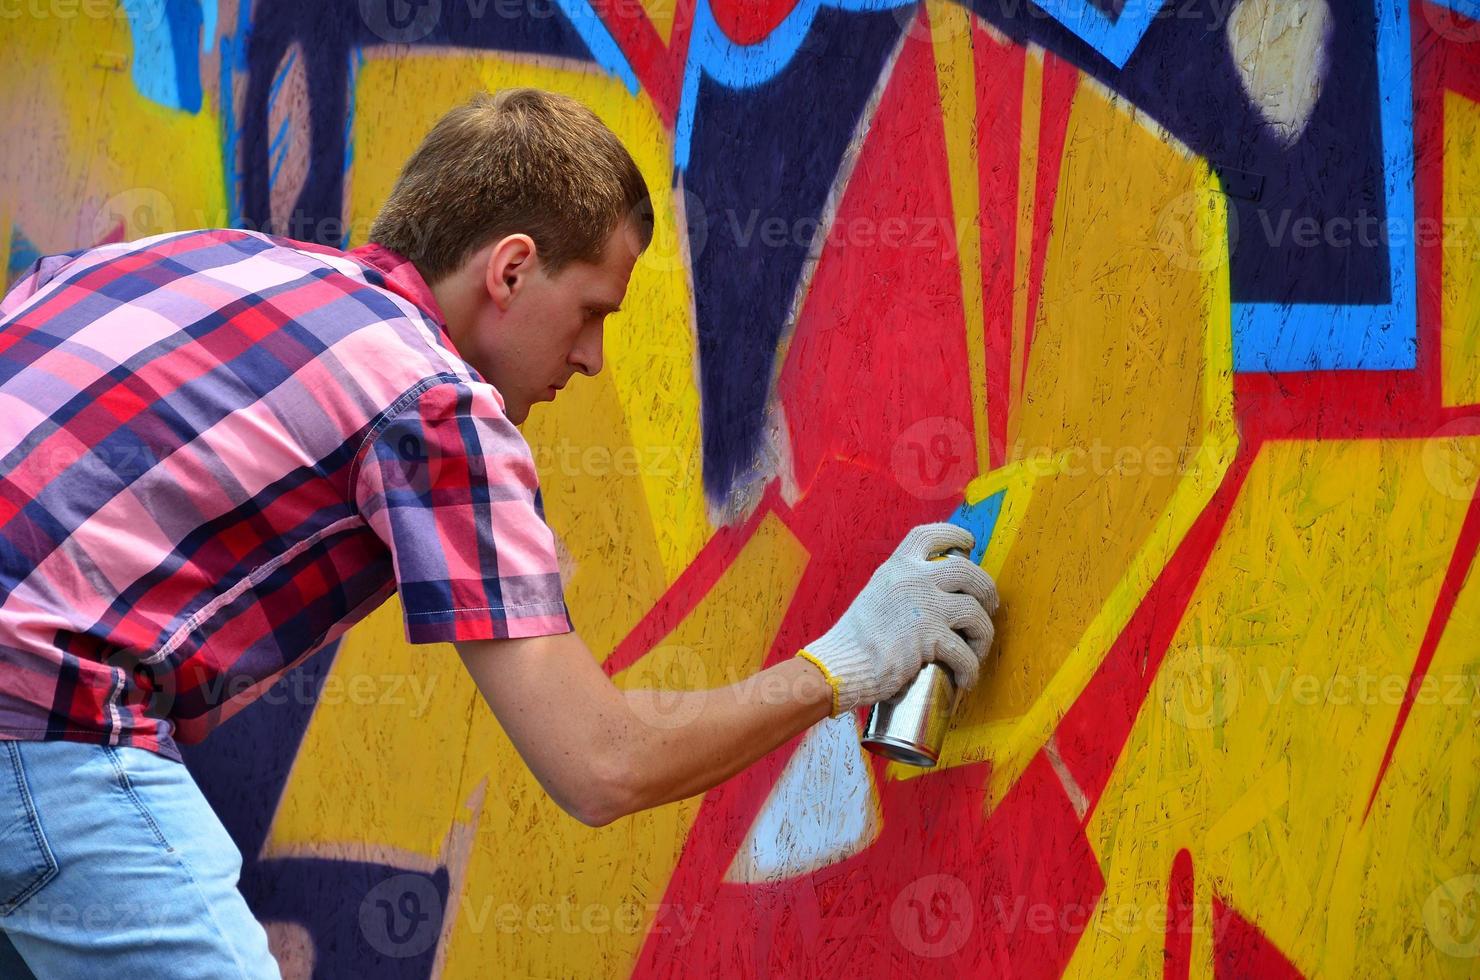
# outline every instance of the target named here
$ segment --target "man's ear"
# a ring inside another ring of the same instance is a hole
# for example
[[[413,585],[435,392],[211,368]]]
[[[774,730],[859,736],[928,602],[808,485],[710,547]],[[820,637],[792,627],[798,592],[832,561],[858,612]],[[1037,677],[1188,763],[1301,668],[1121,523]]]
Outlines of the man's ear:
[[[507,310],[515,296],[538,268],[539,258],[536,246],[529,235],[520,233],[507,236],[497,241],[490,251],[485,273],[485,286],[490,297],[501,311]]]

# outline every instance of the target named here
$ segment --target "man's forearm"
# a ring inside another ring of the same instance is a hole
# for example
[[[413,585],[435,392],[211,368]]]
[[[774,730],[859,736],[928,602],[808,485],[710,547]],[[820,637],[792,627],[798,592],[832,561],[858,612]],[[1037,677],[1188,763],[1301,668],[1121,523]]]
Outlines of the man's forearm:
[[[694,796],[720,783],[830,714],[833,693],[823,673],[805,659],[792,657],[731,686],[698,691],[634,690],[623,692],[637,719],[635,743],[629,746],[634,790],[628,809],[632,812]]]

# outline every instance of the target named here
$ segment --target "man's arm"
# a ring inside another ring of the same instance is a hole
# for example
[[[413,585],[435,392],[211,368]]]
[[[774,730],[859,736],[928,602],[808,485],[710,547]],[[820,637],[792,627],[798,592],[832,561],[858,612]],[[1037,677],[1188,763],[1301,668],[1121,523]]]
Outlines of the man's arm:
[[[547,793],[566,811],[590,826],[602,826],[628,814],[702,793],[743,769],[829,714],[833,692],[821,671],[803,658],[791,658],[728,687],[697,691],[621,691],[603,671],[584,642],[575,632],[523,639],[474,641],[455,644],[465,665],[505,732]]]

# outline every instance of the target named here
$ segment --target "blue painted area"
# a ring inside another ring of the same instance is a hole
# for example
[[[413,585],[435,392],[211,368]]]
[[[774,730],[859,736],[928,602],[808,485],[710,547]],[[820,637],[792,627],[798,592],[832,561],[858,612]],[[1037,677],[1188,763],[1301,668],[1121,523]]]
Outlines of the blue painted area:
[[[214,49],[218,22],[218,0],[200,0],[202,19],[200,49],[202,54],[208,54]]]
[[[605,25],[586,0],[554,0],[585,43],[593,59],[602,69],[620,79],[632,94],[637,94],[640,86],[632,67]]]
[[[353,131],[357,105],[358,74],[366,61],[363,49],[357,47],[350,52],[350,61],[348,77],[348,88],[349,96],[343,131],[344,151],[344,172],[349,173],[354,163],[355,151]],[[346,222],[339,244],[340,249],[350,248],[351,228]]]
[[[234,98],[221,98],[220,105],[222,140],[222,168],[227,206],[227,220],[230,227],[240,227],[242,223],[240,195],[240,176],[238,156],[239,130],[236,122]],[[250,4],[238,4],[236,25],[233,33],[222,38],[219,62],[218,92],[232,92],[234,75],[247,69],[247,42],[251,31]]]
[[[1409,12],[1406,0],[1377,0],[1377,94],[1380,116],[1384,197],[1389,231],[1388,302],[1371,304],[1303,304],[1243,303],[1234,305],[1234,354],[1236,371],[1296,372],[1314,370],[1404,370],[1416,367],[1417,340],[1412,69]],[[1476,0],[1453,0],[1479,9]]]
[[[269,112],[274,104],[282,86],[298,57],[298,50],[294,49],[289,54],[282,66],[277,71],[269,90],[268,99]]]
[[[781,38],[801,24],[811,25],[804,38],[774,42],[780,46],[754,58],[755,76],[734,63],[712,78],[707,69],[695,84],[691,117],[691,140],[684,183],[696,321],[705,489],[712,499],[722,500],[752,467],[761,439],[777,350],[808,254],[808,239],[787,233],[779,242],[765,227],[815,228],[861,114],[899,37],[903,19],[890,12],[854,14],[822,7],[813,18],[790,21]]]
[[[731,89],[755,88],[762,85],[778,75],[790,64],[809,32],[818,13],[825,9],[858,12],[874,12],[912,5],[912,0],[801,0],[764,40],[751,45],[738,45],[727,36],[715,20],[707,2],[697,4],[675,128],[675,165],[681,169],[688,165],[700,81],[705,78]]]
[[[975,544],[969,556],[971,561],[980,564],[987,548],[1001,511],[1007,490],[1000,490],[974,505],[964,504],[948,518],[948,522],[963,527],[972,532],[975,537]]]
[[[1035,5],[1052,16],[1118,68],[1122,67],[1139,44],[1159,12],[1162,5],[1161,0],[1139,0],[1125,5],[1118,17],[1113,17],[1087,0],[1034,0]]]
[[[135,85],[143,96],[161,104],[193,113],[201,109],[202,99],[198,49],[201,45],[204,17],[199,0],[122,0],[129,20],[134,49],[131,73]],[[215,7],[211,4],[210,21],[214,29]]]
[[[1476,20],[1480,20],[1480,0],[1426,0],[1437,5],[1442,6]]]
[[[772,79],[790,62],[810,29],[817,5],[815,1],[798,3],[782,22],[762,41],[750,46],[737,45],[727,37],[714,19],[708,3],[697,4],[675,128],[675,165],[680,168],[688,167],[700,81],[706,75],[719,84],[734,89],[756,86]]]
[[[287,157],[287,152],[283,144],[288,134],[291,120],[284,117],[279,127],[278,131],[269,147],[269,158],[271,165],[268,178],[269,189],[275,186],[280,169]]]
[[[271,167],[268,176],[268,184],[269,190],[275,187],[280,170],[288,155],[289,147],[287,143],[291,134],[292,118],[291,113],[284,113],[269,145],[268,156]],[[278,68],[269,91],[267,109],[270,116],[283,86],[298,58],[299,49],[295,48],[291,50],[282,65]],[[349,114],[346,118],[346,129],[348,129]],[[353,93],[352,84],[349,91]]]
[[[12,227],[11,234],[9,258],[6,271],[6,284],[13,283],[31,267],[42,255],[38,248],[24,235],[18,227]]]

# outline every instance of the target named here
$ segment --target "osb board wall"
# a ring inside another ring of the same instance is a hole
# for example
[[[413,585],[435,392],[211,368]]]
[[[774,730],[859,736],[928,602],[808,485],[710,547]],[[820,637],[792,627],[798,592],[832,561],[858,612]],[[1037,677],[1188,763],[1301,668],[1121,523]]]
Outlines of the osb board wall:
[[[190,765],[248,858],[241,884],[289,977],[792,975],[1250,976],[1473,975],[1480,967],[1480,741],[1480,585],[1471,571],[1480,530],[1480,9],[1473,0],[1271,0],[914,4],[877,0],[487,0],[44,1],[7,14],[0,170],[0,261],[13,279],[39,254],[175,229],[233,224],[331,244],[359,245],[406,155],[436,116],[477,89],[533,84],[582,98],[628,143],[653,189],[659,227],[607,336],[607,367],[527,423],[578,627],[622,687],[717,687],[785,657],[826,629],[908,526],[952,515],[978,529],[1004,598],[993,665],[963,706],[935,771],[888,766],[858,750],[858,718],[823,723],[714,792],[589,830],[555,808],[520,762],[448,648],[406,646],[394,600],[190,753]],[[651,724],[687,723],[658,698]]]

